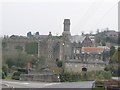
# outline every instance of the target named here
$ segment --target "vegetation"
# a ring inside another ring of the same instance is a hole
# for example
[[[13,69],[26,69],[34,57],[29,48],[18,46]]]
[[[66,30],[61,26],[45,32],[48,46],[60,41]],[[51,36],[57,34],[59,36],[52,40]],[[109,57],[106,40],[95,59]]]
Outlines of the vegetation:
[[[34,64],[35,61],[37,61],[37,58],[36,57],[32,55],[28,55],[27,53],[20,52],[18,53],[7,55],[3,55],[3,56],[5,63],[6,64],[7,64],[10,69],[12,66],[23,67],[23,68],[26,67],[26,63],[29,63],[27,62]]]
[[[18,46],[15,47],[16,50],[18,50],[22,51],[23,49],[23,47],[18,45]]]
[[[115,52],[116,51],[114,46],[111,46],[110,49],[110,57],[112,57]]]
[[[20,79],[20,75],[23,74],[28,74],[24,72],[17,71],[16,73],[15,71],[12,77],[12,79],[19,80]]]
[[[120,63],[120,46],[115,52],[112,57],[112,59],[111,57],[112,62]]]
[[[106,66],[104,70],[106,71],[110,71],[112,75],[113,76],[117,76],[115,77],[120,76],[120,66],[116,64],[110,64]]]
[[[82,72],[79,74],[80,73],[72,74],[67,72],[63,72],[60,74],[60,78],[61,82],[63,82],[70,81],[68,82],[75,81],[84,81],[89,80],[87,81],[92,80],[104,80],[111,79],[111,73],[108,71],[91,71],[87,72]]]
[[[113,90],[115,90],[113,89],[118,90],[119,88],[120,82],[117,80],[109,80],[105,81],[96,81],[95,84],[95,88],[92,90],[107,90],[105,89],[110,90],[108,89]]]
[[[61,60],[57,60],[56,63],[57,67],[62,67],[62,61]]]
[[[57,67],[50,67],[49,69],[53,71],[54,71],[55,74],[61,74],[63,72],[63,68]]]
[[[5,48],[7,46],[7,42],[3,41],[2,43],[2,47]]]
[[[5,63],[2,67],[2,71],[4,76],[2,77],[6,77],[8,75],[9,71],[8,65],[6,64]]]
[[[117,44],[118,46],[118,40],[119,42],[118,37],[107,36],[106,33],[106,31],[102,31],[104,32],[100,32],[95,35],[95,41],[96,43],[100,43],[104,46],[106,41],[106,43],[108,43]],[[120,37],[119,36],[119,38],[120,38]]]
[[[27,43],[25,47],[25,52],[26,50],[27,54],[38,54],[38,43],[36,42],[29,42],[31,43]]]

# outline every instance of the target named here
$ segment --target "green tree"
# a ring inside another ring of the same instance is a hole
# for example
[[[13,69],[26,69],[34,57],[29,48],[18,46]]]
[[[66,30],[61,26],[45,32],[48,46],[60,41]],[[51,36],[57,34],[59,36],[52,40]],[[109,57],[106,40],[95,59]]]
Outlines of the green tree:
[[[10,69],[12,66],[22,67],[23,69],[26,65],[25,64],[29,62],[29,63],[34,64],[36,63],[34,63],[37,59],[37,57],[33,55],[30,55],[24,52],[20,52],[20,51],[17,53],[7,55],[3,55],[4,61],[4,63],[8,65]]]
[[[6,61],[6,63],[10,69],[14,64],[15,66],[17,62],[15,62],[17,61],[12,58],[8,58]]]
[[[115,64],[110,64],[106,66],[104,70],[106,71],[110,71],[113,77],[114,76],[118,76],[119,75],[120,76],[118,72],[119,72],[120,67]]]
[[[56,62],[57,67],[62,67],[62,61],[59,60],[57,61]]]
[[[111,59],[114,63],[115,62],[120,63],[120,46],[113,55]]]
[[[4,72],[4,75],[7,76],[9,71],[8,65],[6,64],[5,63],[2,67],[2,72]]]
[[[112,57],[115,52],[116,51],[114,46],[111,46],[110,49],[110,57]]]

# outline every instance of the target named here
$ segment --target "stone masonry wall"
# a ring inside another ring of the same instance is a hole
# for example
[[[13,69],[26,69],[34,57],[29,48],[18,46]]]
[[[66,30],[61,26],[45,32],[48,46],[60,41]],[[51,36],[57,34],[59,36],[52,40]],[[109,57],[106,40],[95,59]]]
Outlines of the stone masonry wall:
[[[47,82],[59,82],[60,81],[59,76],[60,75],[54,74],[47,75],[41,74],[21,74],[20,76],[20,80],[26,81],[26,80],[30,81],[34,81]]]

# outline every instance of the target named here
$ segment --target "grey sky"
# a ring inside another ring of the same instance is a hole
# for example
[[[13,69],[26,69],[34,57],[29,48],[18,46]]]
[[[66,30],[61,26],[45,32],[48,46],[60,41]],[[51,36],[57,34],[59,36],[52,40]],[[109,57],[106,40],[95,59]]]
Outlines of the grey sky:
[[[46,2],[7,2],[1,3],[1,7],[2,7],[0,14],[1,16],[2,14],[1,20],[2,18],[0,25],[2,31],[2,35],[13,35],[11,34],[20,35],[26,35],[26,33],[30,31],[33,33],[39,31],[40,34],[48,34],[49,31],[51,31],[53,35],[59,34],[60,36],[63,30],[63,20],[67,18],[68,19],[70,19],[71,23],[71,31],[72,35],[79,34],[84,31],[85,33],[90,31],[95,32],[97,28],[105,28],[107,27],[111,29],[118,30],[118,14],[117,1],[115,0],[114,2],[114,0],[110,2],[109,1],[105,2],[103,0],[98,2],[96,0],[92,0],[92,1],[96,1],[94,2],[70,2]]]

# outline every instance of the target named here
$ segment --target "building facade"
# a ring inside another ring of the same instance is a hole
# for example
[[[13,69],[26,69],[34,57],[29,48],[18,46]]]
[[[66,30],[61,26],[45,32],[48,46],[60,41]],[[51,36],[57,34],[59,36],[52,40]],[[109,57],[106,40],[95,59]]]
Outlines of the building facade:
[[[25,52],[26,44],[26,43],[31,42],[35,42],[37,43],[38,51],[38,58],[43,57],[45,58],[45,65],[42,66],[49,67],[56,66],[56,60],[60,60],[64,62],[67,60],[74,59],[80,60],[83,61],[89,61],[95,59],[95,57],[100,58],[99,60],[103,59],[102,58],[102,54],[96,53],[93,54],[83,53],[83,48],[86,47],[93,47],[95,46],[93,41],[88,34],[84,35],[78,35],[72,36],[70,31],[70,27],[71,23],[70,24],[70,19],[64,19],[63,26],[64,24],[63,29],[62,36],[53,36],[51,32],[50,31],[48,35],[40,35],[37,31],[35,35],[30,34],[32,33],[30,32],[27,33],[27,37],[23,36],[19,36],[13,35],[12,36],[8,38],[9,37],[2,39],[4,40],[2,41],[7,43],[7,45],[4,49],[3,47],[3,54],[12,52],[16,52],[16,46],[21,46],[23,48],[22,51]],[[88,57],[90,58],[87,58]]]

